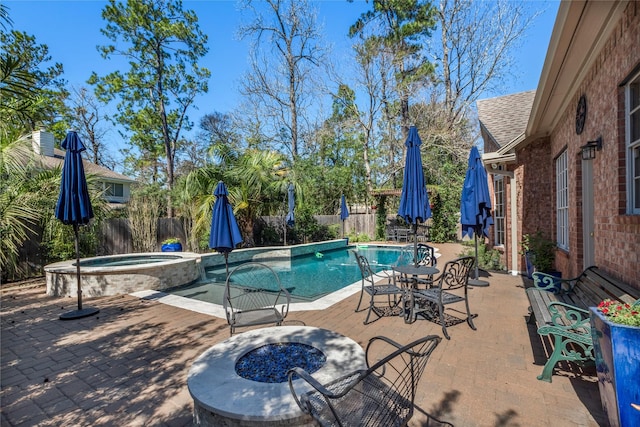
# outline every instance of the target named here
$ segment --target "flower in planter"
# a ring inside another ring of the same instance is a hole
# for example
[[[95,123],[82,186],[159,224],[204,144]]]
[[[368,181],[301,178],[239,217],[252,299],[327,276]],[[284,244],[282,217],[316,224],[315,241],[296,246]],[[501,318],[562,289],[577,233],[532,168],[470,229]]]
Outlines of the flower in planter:
[[[173,237],[175,238],[170,238],[166,239],[161,243],[163,244],[175,244],[180,243],[180,240],[181,239]]]
[[[640,299],[632,304],[624,303],[616,301],[612,301],[611,299],[606,299],[599,303],[597,308],[608,320],[614,323],[630,326],[635,326],[640,327]]]

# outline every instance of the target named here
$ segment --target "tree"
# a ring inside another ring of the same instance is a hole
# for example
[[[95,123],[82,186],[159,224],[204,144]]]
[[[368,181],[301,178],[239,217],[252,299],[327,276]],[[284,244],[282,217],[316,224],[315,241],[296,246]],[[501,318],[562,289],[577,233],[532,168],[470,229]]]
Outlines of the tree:
[[[96,99],[84,86],[79,89],[73,89],[73,95],[70,100],[70,106],[71,116],[69,120],[71,127],[77,130],[82,137],[87,150],[88,157],[92,163],[106,167],[112,170],[115,168],[115,161],[111,158],[105,145],[103,139],[107,132],[103,125],[106,121],[106,118],[102,111],[101,107]]]
[[[295,166],[295,175],[298,179],[298,185],[306,189],[307,198],[302,200],[302,205],[307,207],[310,214],[326,214],[333,215],[339,211],[340,195],[343,194],[352,201],[356,201],[356,197],[366,199],[364,179],[364,173],[361,138],[357,123],[357,109],[354,104],[355,98],[355,92],[346,85],[340,85],[337,94],[333,96],[332,114],[314,134],[314,138],[309,140],[314,144],[309,151],[308,155],[298,161]]]
[[[16,30],[5,31],[1,30],[0,35],[0,110],[2,110],[3,119],[0,125],[5,129],[10,127],[19,129],[23,132],[28,132],[43,126],[52,129],[58,137],[62,136],[59,131],[55,132],[55,124],[60,122],[66,111],[64,102],[68,95],[64,87],[65,82],[61,77],[63,73],[63,66],[59,63],[48,65],[52,59],[45,44],[37,44],[35,37]],[[66,130],[67,126],[63,124],[60,128]]]
[[[100,78],[94,71],[88,83],[96,85],[96,96],[105,103],[119,97],[118,111],[114,119],[132,134],[131,142],[140,150],[147,162],[162,151],[166,165],[165,175],[168,192],[167,215],[172,217],[171,190],[175,180],[174,172],[176,155],[181,139],[181,132],[191,127],[187,113],[194,100],[195,96],[208,90],[207,81],[210,76],[209,70],[198,66],[197,61],[207,53],[207,36],[200,31],[196,14],[192,11],[183,9],[181,0],[130,0],[125,4],[111,0],[103,10],[102,16],[108,23],[101,31],[113,44],[98,48],[103,57],[109,59],[113,54],[126,57],[131,68],[125,73],[116,71]],[[157,181],[160,177],[152,172],[151,178]]]
[[[179,209],[188,216],[192,233],[208,234],[214,200],[213,192],[218,181],[223,180],[228,188],[230,201],[233,207],[246,246],[254,246],[253,230],[256,219],[262,215],[268,215],[276,212],[282,201],[288,185],[286,179],[289,172],[282,154],[273,151],[246,149],[226,165],[211,164],[193,171],[189,174],[181,188],[180,200],[183,202]],[[191,235],[187,237],[192,242],[199,240]]]
[[[241,33],[243,37],[253,36],[251,72],[246,76],[242,85],[242,93],[250,98],[268,121],[271,131],[272,139],[286,147],[294,163],[299,154],[302,124],[301,123],[309,99],[313,99],[314,90],[312,72],[325,62],[325,49],[319,45],[315,13],[306,0],[268,0],[261,2],[246,0],[246,6],[251,7],[254,3],[267,5],[268,13],[262,14],[256,10],[256,20],[242,28]]]
[[[409,109],[409,101],[410,95],[418,83],[424,82],[434,71],[434,65],[426,58],[423,48],[425,40],[430,36],[436,22],[434,16],[436,11],[430,1],[410,0],[373,0],[372,5],[373,9],[363,13],[349,29],[349,35],[353,37],[358,36],[375,44],[383,51],[391,55],[393,68],[395,73],[395,82],[400,104],[399,115],[403,132],[403,140],[407,137],[410,124]],[[367,27],[371,32],[367,34]]]
[[[484,93],[497,87],[514,68],[512,54],[527,29],[538,14],[528,14],[526,2],[516,2],[505,0],[487,1],[459,0],[441,0],[437,12],[440,32],[439,47],[435,47],[434,52],[440,65],[436,83],[444,88],[444,106],[451,127],[466,117],[471,105]]]

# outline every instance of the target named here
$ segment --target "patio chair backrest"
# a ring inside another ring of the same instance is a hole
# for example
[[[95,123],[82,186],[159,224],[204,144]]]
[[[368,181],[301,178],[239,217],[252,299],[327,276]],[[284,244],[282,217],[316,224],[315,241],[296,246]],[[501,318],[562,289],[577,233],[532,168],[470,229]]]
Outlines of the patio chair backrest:
[[[440,276],[433,280],[437,282],[436,286],[442,289],[451,290],[465,287],[468,283],[470,272],[474,264],[475,258],[470,256],[466,257],[461,257],[446,263]]]
[[[265,264],[254,262],[248,262],[237,267],[227,276],[223,304],[232,335],[236,327],[271,323],[280,324],[288,312],[291,297],[288,291],[282,287],[281,282],[275,271]]]
[[[379,276],[373,271],[370,265],[369,261],[365,256],[353,251],[355,256],[361,273],[361,277],[363,286],[367,283],[364,282],[370,282],[370,285],[374,285],[376,280]]]
[[[437,259],[435,255],[435,248],[423,243],[417,243],[417,264],[420,266],[437,266]],[[396,263],[396,265],[410,265],[415,264],[414,257],[414,251],[415,249],[413,244],[404,245]]]
[[[296,401],[304,412],[312,415],[314,419],[324,426],[405,426],[413,415],[416,390],[430,356],[441,340],[439,336],[432,335],[417,340],[407,345],[403,346],[388,338],[380,336],[371,339],[366,350],[367,370],[353,372],[300,396],[295,393],[294,373],[307,382],[314,380],[300,368],[294,368],[289,374],[289,386]],[[380,354],[388,354],[380,360]]]

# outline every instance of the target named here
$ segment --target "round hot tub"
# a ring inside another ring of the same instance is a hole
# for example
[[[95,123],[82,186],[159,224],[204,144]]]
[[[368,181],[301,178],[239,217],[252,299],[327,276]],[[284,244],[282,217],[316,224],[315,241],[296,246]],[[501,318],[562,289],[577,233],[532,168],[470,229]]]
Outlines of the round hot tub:
[[[217,425],[232,426],[313,426],[312,420],[300,410],[289,390],[286,373],[291,367],[298,366],[312,373],[322,384],[352,371],[366,368],[364,349],[354,341],[344,336],[328,330],[303,326],[281,326],[254,330],[236,335],[210,348],[197,358],[190,369],[187,380],[189,391],[194,401],[194,424],[201,426]],[[302,381],[296,390],[303,390]]]

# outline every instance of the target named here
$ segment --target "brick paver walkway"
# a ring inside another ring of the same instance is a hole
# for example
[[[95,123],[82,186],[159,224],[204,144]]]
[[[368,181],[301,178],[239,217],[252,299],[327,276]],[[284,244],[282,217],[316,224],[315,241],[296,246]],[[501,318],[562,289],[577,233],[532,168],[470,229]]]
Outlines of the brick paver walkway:
[[[192,400],[187,390],[186,377],[191,364],[204,350],[230,336],[225,320],[126,295],[85,300],[85,304],[101,308],[98,316],[70,321],[58,321],[59,314],[75,308],[76,298],[53,298],[45,296],[43,287],[3,291],[1,312],[0,419],[2,426],[186,426],[192,423]],[[434,353],[420,385],[412,427],[427,425],[426,413],[459,426],[606,426],[600,404],[597,383],[592,371],[581,374],[568,364],[555,373],[552,384],[536,380],[545,360],[545,352],[534,327],[526,323],[527,301],[524,289],[526,279],[503,274],[491,274],[489,287],[471,289],[471,310],[477,314],[475,332],[464,323],[448,328],[452,340],[444,340]],[[404,343],[428,334],[442,335],[439,325],[421,319],[408,326],[398,317],[381,319],[369,325],[362,325],[366,312],[353,313],[359,296],[355,295],[327,309],[290,313],[287,323],[327,328],[348,336],[364,346],[372,335],[385,335]],[[456,257],[460,245],[437,245],[443,255],[439,262]]]

